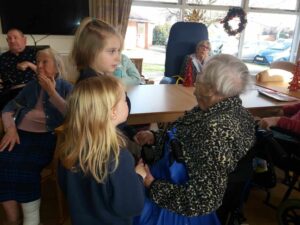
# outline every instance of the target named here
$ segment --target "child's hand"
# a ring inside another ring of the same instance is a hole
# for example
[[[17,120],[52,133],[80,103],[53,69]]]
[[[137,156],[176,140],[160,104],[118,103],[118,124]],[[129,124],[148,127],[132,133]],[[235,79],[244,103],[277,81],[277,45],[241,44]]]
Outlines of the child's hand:
[[[146,144],[150,145],[154,144],[154,135],[151,131],[147,130],[149,131],[141,131],[137,133],[134,137],[134,141],[138,144],[140,145],[144,145]]]
[[[144,184],[146,188],[147,187],[149,188],[152,183],[155,179],[152,175],[148,166],[149,165],[145,165],[145,169],[147,174],[144,180]]]

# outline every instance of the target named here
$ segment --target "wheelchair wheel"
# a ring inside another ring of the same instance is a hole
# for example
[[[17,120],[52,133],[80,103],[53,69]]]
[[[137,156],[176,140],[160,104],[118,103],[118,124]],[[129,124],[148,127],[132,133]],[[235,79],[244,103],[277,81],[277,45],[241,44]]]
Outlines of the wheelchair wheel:
[[[277,215],[278,223],[280,225],[300,225],[300,200],[294,199],[288,199],[281,204],[277,211]]]

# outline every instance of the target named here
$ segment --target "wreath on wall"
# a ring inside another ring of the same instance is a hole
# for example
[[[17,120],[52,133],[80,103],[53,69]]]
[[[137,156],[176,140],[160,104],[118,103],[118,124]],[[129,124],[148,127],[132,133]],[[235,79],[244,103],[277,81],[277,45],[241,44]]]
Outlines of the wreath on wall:
[[[242,8],[238,7],[232,7],[234,8],[230,8],[226,16],[226,17],[220,22],[224,24],[223,26],[225,31],[229,36],[233,36],[237,34],[242,32],[244,30],[247,23],[246,14],[244,10]],[[234,18],[235,18],[238,17],[240,21],[237,29],[233,29],[231,25],[230,27],[229,21],[230,21]]]

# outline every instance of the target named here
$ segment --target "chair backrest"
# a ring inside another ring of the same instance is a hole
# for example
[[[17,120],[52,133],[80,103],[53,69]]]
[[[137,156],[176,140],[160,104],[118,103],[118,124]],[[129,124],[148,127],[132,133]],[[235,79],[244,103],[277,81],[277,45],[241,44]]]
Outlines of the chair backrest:
[[[291,62],[281,61],[277,61],[270,64],[270,66],[271,69],[280,69],[288,71],[292,73],[296,72],[295,71],[295,66],[296,66],[295,64]]]
[[[142,74],[142,70],[143,58],[130,58],[130,59],[133,63],[133,65],[134,63],[137,69],[141,76]]]
[[[197,43],[202,40],[208,40],[208,33],[207,28],[204,24],[200,23],[192,22],[176,22],[171,28],[168,41],[166,50],[165,71],[164,75],[168,77],[178,75],[185,56],[189,54],[194,53]]]

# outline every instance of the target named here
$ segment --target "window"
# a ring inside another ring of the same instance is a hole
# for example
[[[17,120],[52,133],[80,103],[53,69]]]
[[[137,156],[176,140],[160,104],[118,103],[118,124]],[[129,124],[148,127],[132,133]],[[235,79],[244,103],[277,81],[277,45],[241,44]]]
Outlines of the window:
[[[132,58],[139,58],[143,57],[143,75],[151,75],[151,73],[155,73],[162,76],[164,71],[165,55],[165,47],[167,43],[170,28],[174,23],[178,21],[180,17],[180,13],[179,9],[169,8],[150,7],[136,6],[132,6],[127,30],[125,39],[124,52],[127,55]]]
[[[157,3],[162,2],[172,3],[176,3],[179,1],[177,0],[136,0],[136,2],[140,1],[141,2],[159,2]]]
[[[267,65],[275,61],[289,61],[291,53],[292,41],[294,36],[294,32],[296,21],[296,16],[294,15],[262,14],[264,13],[248,13],[248,24],[245,30],[245,35],[244,44],[242,50],[241,59],[259,64]],[[286,23],[282,23],[283,20]]]
[[[292,10],[296,10],[296,8],[297,0],[263,0],[265,1],[259,0],[249,0],[249,7],[258,8],[278,9]]]
[[[233,6],[241,6],[241,0],[187,0],[187,4],[204,5],[216,5]]]
[[[148,23],[144,29],[148,34],[143,37],[139,34],[134,38],[130,38],[130,43],[139,44],[134,47],[128,48],[125,47],[128,54],[141,54],[135,57],[140,57],[144,55],[143,73],[148,74],[154,73],[159,69],[163,74],[164,68],[165,47],[168,37],[168,30],[176,21],[199,21],[205,24],[208,28],[209,36],[212,46],[212,54],[226,53],[234,55],[240,58],[246,63],[253,74],[269,66],[269,63],[279,60],[282,61],[295,61],[299,40],[300,32],[296,32],[300,29],[299,22],[299,11],[296,0],[250,0],[246,1],[238,0],[133,0],[133,4],[130,16],[131,20],[147,18]],[[226,15],[229,7],[235,6],[240,7],[245,4],[248,22],[245,29],[242,33],[235,36],[229,36],[224,30],[223,26],[220,22]],[[131,32],[128,25],[127,34]],[[142,38],[143,43],[137,41]],[[149,52],[146,54],[140,52],[142,52]]]

